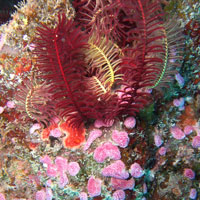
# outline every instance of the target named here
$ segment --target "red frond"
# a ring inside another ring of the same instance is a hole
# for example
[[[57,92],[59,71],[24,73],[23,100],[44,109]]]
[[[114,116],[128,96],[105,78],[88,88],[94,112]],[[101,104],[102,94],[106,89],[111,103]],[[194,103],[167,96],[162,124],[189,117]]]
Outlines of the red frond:
[[[38,36],[36,40],[36,48],[35,53],[37,56],[37,65],[41,73],[41,77],[51,83],[51,87],[49,91],[53,94],[53,100],[57,102],[56,105],[56,109],[61,117],[65,118],[69,124],[75,127],[79,127],[86,119],[91,118],[95,118],[99,117],[98,108],[98,103],[96,99],[92,93],[88,92],[85,86],[85,67],[83,50],[86,48],[86,37],[80,29],[76,27],[74,21],[67,21],[67,20],[64,14],[59,16],[59,22],[55,29],[51,29],[45,26],[38,28]]]
[[[119,41],[125,38],[126,33],[125,32],[125,24],[121,23],[121,9],[119,5],[119,1],[113,1],[99,0],[95,1],[89,0],[86,4],[77,6],[77,15],[76,20],[80,21],[81,26],[83,26],[86,31],[90,36],[96,33],[96,35],[97,39],[101,39],[102,33],[104,34],[107,39]]]

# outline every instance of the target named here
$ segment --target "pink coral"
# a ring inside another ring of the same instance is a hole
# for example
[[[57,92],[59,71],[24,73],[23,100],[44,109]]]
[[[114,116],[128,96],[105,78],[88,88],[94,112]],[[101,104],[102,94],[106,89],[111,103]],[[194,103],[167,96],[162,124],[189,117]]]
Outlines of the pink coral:
[[[129,142],[129,140],[128,133],[124,131],[119,132],[118,130],[113,130],[112,135],[112,140],[118,145],[123,148],[127,147]]]
[[[132,178],[129,180],[125,180],[121,179],[111,178],[111,184],[113,189],[117,190],[121,189],[124,190],[128,189],[131,190],[134,188],[135,184],[135,180]]]
[[[97,178],[96,178],[93,176],[91,176],[88,181],[87,188],[88,192],[90,197],[95,197],[100,195],[101,193],[101,180]]]
[[[104,162],[106,158],[110,158],[114,160],[117,160],[121,158],[121,155],[119,150],[117,146],[113,145],[111,142],[107,142],[103,144],[96,148],[94,152],[94,159],[99,163],[100,163]]]
[[[122,190],[118,190],[114,192],[113,195],[113,200],[125,200],[125,192]]]
[[[95,129],[91,131],[88,139],[87,140],[86,144],[84,146],[84,151],[86,151],[97,138],[102,136],[102,131],[98,129]]]
[[[68,172],[71,176],[75,176],[79,173],[80,167],[78,163],[76,162],[70,162],[68,165]]]
[[[125,164],[120,160],[118,160],[116,161],[103,169],[102,171],[102,175],[108,177],[112,177],[120,179],[127,179],[129,177],[129,173],[127,172],[125,168]]]
[[[133,117],[127,117],[124,122],[124,124],[126,128],[131,129],[135,127],[136,123],[136,119]]]
[[[130,171],[131,175],[135,178],[139,178],[143,176],[144,174],[144,172],[140,165],[136,162],[135,163],[131,165]]]
[[[171,128],[170,127],[170,131],[173,137],[176,139],[180,140],[185,138],[185,134],[179,127],[175,126]]]

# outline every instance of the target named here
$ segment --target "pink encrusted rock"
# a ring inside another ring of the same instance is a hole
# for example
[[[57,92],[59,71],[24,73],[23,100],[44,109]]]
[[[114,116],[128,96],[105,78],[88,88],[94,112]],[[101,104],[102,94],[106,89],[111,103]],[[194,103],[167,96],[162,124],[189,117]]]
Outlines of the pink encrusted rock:
[[[59,184],[58,184],[60,188],[64,188],[66,184],[67,185],[69,182],[67,175],[64,173],[60,173],[59,182]]]
[[[91,145],[97,138],[102,136],[102,131],[98,129],[95,129],[91,131],[89,135],[89,139],[88,137],[86,144],[84,146],[84,151],[88,150],[88,149]]]
[[[103,163],[104,162],[106,158],[110,158],[114,160],[119,160],[121,157],[120,151],[118,147],[114,145],[110,142],[106,142],[95,149],[94,154],[93,156],[95,160],[99,163]]]
[[[78,163],[76,162],[70,162],[68,165],[68,172],[71,176],[75,176],[79,173],[80,169],[80,167]]]
[[[101,193],[101,183],[102,181],[100,179],[96,178],[93,176],[91,176],[88,181],[87,188],[88,192],[90,197],[95,197],[100,195]]]
[[[113,163],[109,165],[102,170],[102,175],[108,177],[112,177],[120,179],[127,179],[129,177],[129,173],[127,172],[125,168],[125,164],[120,160],[118,160]]]
[[[125,200],[125,192],[122,190],[118,190],[114,192],[113,195],[113,200]]]
[[[83,192],[82,191],[79,195],[80,200],[88,200],[88,198],[87,193]]]
[[[163,142],[162,138],[158,135],[154,135],[154,142],[156,146],[156,147],[160,147],[163,143]]]
[[[6,200],[6,199],[4,195],[5,194],[0,193],[0,200]]]
[[[132,190],[134,188],[135,184],[135,180],[132,178],[129,180],[125,180],[121,179],[111,178],[111,185],[113,189],[118,190],[120,189],[125,190],[127,189]]]
[[[37,191],[36,194],[35,199],[38,200],[46,200],[46,192],[43,190],[39,190],[41,191]]]
[[[170,131],[173,137],[178,140],[181,140],[185,138],[185,134],[179,127],[175,126],[171,128],[170,127]]]
[[[62,172],[66,172],[68,169],[68,164],[67,159],[60,156],[57,156],[55,160],[55,164],[57,167],[58,171]]]
[[[143,176],[144,175],[144,171],[143,170],[139,164],[135,162],[135,163],[132,164],[130,170],[131,175],[135,178],[139,178]]]
[[[40,162],[47,165],[51,165],[52,163],[52,162],[51,158],[47,155],[44,156],[40,158]]]
[[[136,119],[133,117],[127,117],[124,122],[124,124],[126,128],[131,129],[135,127],[136,123]]]
[[[47,166],[47,168],[46,172],[48,176],[52,178],[57,176],[58,174],[57,168],[56,165],[52,164],[51,164]]]
[[[128,133],[124,131],[120,131],[120,132],[117,130],[113,130],[112,133],[112,140],[118,145],[123,148],[127,147],[129,142],[129,140]]]
[[[200,146],[200,136],[195,136],[192,141],[192,144],[193,148],[199,148]]]
[[[57,128],[54,129],[50,131],[50,136],[52,136],[56,138],[58,138],[62,136],[62,132]]]

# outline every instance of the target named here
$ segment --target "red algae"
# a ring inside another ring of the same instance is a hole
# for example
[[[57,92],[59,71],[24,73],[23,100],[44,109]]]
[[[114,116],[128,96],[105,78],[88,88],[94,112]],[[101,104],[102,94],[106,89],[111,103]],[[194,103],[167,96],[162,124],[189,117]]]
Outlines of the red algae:
[[[63,142],[64,147],[72,149],[72,148],[74,149],[79,148],[82,143],[85,142],[85,128],[83,127],[78,128],[74,128],[70,127],[68,123],[66,122],[65,122],[60,125],[60,129],[65,135],[66,133],[66,137],[64,137]]]

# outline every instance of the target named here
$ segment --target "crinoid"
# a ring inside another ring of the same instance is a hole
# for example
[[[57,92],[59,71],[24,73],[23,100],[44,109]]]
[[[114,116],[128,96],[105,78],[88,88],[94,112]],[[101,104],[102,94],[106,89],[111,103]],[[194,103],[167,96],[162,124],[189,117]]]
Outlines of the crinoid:
[[[88,64],[88,69],[91,73],[93,77],[89,78],[89,83],[88,87],[92,89],[92,91],[94,91],[98,97],[101,97],[110,92],[111,92],[111,89],[116,82],[116,81],[121,79],[122,78],[122,74],[120,74],[120,65],[121,61],[120,54],[120,49],[116,46],[114,44],[111,40],[107,41],[106,37],[100,37],[102,38],[98,41],[95,40],[95,34],[89,39],[88,44],[88,48],[85,52],[86,56],[86,61]]]
[[[162,87],[166,87],[168,83],[172,81],[174,77],[175,73],[177,73],[178,69],[181,67],[183,58],[183,53],[185,45],[185,39],[183,33],[183,28],[175,21],[175,17],[171,18],[173,19],[170,19],[163,24],[163,29],[161,30],[164,36],[161,41],[164,49],[164,53],[163,51],[160,56],[162,58],[163,62],[163,63],[158,66],[161,69],[159,74],[158,74],[157,78],[152,81],[152,86],[149,88],[153,88],[161,90]]]
[[[81,5],[77,6],[76,1],[74,2],[75,6],[76,9],[77,7],[77,15],[76,19],[78,22],[79,20],[81,25],[91,37],[94,33],[97,40],[101,40],[101,35],[105,36],[107,40],[119,41],[125,38],[126,33],[125,32],[125,24],[121,23],[121,12],[120,1],[104,0],[91,0],[89,1],[83,1]]]
[[[55,106],[53,102],[52,101],[52,94],[48,93],[49,84],[47,86],[46,82],[42,82],[38,83],[35,78],[30,78],[32,79],[24,79],[22,84],[18,87],[15,97],[15,99],[17,102],[17,109],[21,111],[21,112],[26,115],[22,116],[26,118],[28,117],[41,123],[46,126],[49,124],[56,115],[54,107]]]
[[[82,125],[85,120],[90,119],[101,118],[101,112],[99,111],[103,109],[100,104],[96,97],[86,86],[85,67],[85,57],[84,52],[87,47],[87,37],[75,24],[72,20],[67,20],[65,14],[61,14],[57,17],[59,18],[58,23],[56,27],[51,29],[44,25],[37,29],[37,35],[35,52],[34,52],[37,57],[37,67],[41,73],[41,77],[45,80],[50,84],[50,91],[53,95],[53,101],[56,101],[55,109],[57,110],[59,115],[65,119],[71,127],[78,127]]]
[[[74,5],[76,6],[77,14],[74,20],[67,20],[65,14],[60,13],[58,16],[58,24],[51,28],[44,24],[37,28],[37,35],[35,39],[35,46],[34,55],[36,58],[36,64],[41,78],[48,86],[48,93],[55,104],[54,110],[60,116],[71,126],[75,128],[81,127],[84,123],[91,119],[101,119],[105,120],[123,117],[129,115],[134,115],[150,101],[150,94],[149,89],[157,88],[161,88],[168,78],[173,76],[177,66],[180,67],[181,54],[183,43],[182,31],[176,23],[170,22],[165,23],[164,14],[160,4],[157,0],[120,0],[116,1],[108,0],[97,0],[83,1],[75,0]],[[26,112],[31,116],[29,106]]]

